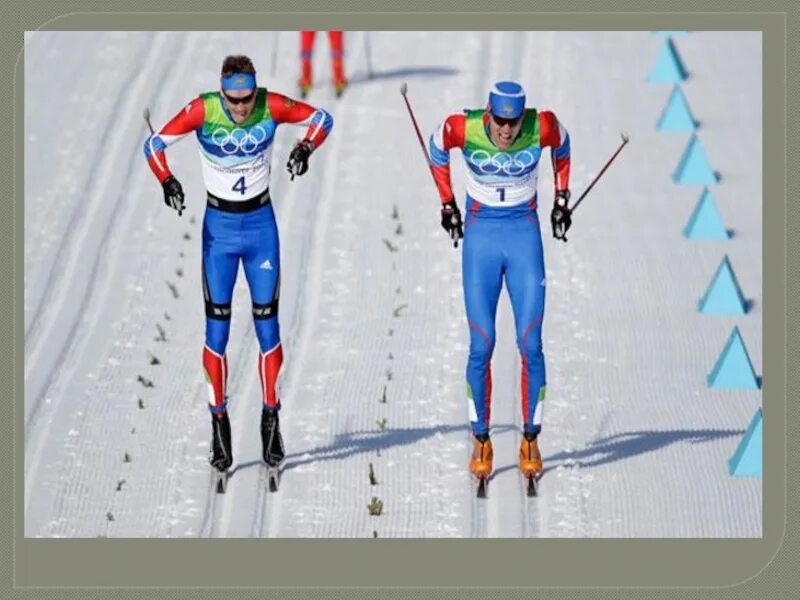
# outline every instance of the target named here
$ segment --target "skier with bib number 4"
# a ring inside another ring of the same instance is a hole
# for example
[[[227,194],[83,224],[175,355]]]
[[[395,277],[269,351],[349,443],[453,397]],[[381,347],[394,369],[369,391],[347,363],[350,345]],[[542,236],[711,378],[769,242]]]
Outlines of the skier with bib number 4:
[[[208,402],[212,423],[211,464],[220,474],[217,491],[224,492],[227,473],[233,462],[226,391],[228,368],[226,350],[230,329],[232,296],[240,261],[249,286],[255,330],[260,348],[256,362],[261,383],[262,410],[260,427],[263,459],[271,471],[270,488],[277,489],[277,470],[285,456],[278,416],[281,405],[276,392],[276,384],[283,362],[278,320],[280,277],[279,237],[269,189],[273,144],[277,127],[283,122],[306,127],[305,135],[291,151],[287,165],[292,180],[307,171],[310,157],[324,141],[332,129],[333,121],[326,111],[257,86],[255,68],[248,56],[226,56],[222,65],[219,89],[201,94],[192,100],[169,121],[145,141],[144,150],[149,166],[163,187],[165,204],[182,215],[185,200],[182,186],[167,165],[165,149],[190,133],[195,133],[198,140],[207,202],[203,224],[202,245],[202,275],[206,321],[202,360],[209,391]]]
[[[470,110],[448,116],[430,137],[429,145],[431,166],[441,200],[441,224],[455,243],[463,237],[462,275],[466,312],[470,335],[470,348],[466,371],[467,393],[474,444],[469,470],[478,481],[478,494],[484,496],[493,468],[493,450],[490,435],[490,416],[492,383],[490,362],[495,344],[495,318],[498,299],[504,280],[512,303],[518,348],[522,357],[521,396],[523,431],[519,452],[519,469],[527,483],[529,495],[534,495],[543,466],[538,444],[546,386],[545,363],[542,347],[542,324],[544,316],[546,280],[539,220],[537,187],[539,163],[544,148],[549,147],[555,182],[555,196],[550,218],[554,237],[564,241],[571,222],[569,203],[570,141],[568,133],[552,112],[525,107],[525,91],[519,83],[501,80],[492,87],[486,109]],[[466,217],[463,221],[451,186],[449,150],[461,149],[466,165]]]

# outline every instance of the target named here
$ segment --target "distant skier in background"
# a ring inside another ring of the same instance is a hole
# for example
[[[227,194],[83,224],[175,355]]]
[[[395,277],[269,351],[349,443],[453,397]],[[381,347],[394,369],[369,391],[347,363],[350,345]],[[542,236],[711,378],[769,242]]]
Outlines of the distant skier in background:
[[[515,320],[517,343],[522,358],[521,393],[523,432],[519,453],[519,469],[532,487],[543,469],[538,443],[546,384],[542,337],[546,285],[537,196],[538,169],[543,148],[551,146],[551,159],[555,177],[555,196],[551,219],[554,237],[566,241],[565,234],[571,224],[569,202],[570,142],[568,133],[552,112],[525,108],[525,91],[517,82],[501,81],[492,86],[486,109],[469,110],[448,116],[429,139],[431,163],[441,200],[441,224],[454,241],[464,237],[462,264],[464,298],[470,334],[470,351],[466,370],[467,392],[474,443],[470,469],[481,485],[488,480],[493,468],[493,451],[490,437],[491,377],[490,363],[495,343],[495,318],[498,299],[504,279],[511,301]],[[460,148],[467,166],[466,220],[464,224],[451,186],[449,150]]]
[[[334,90],[337,96],[341,96],[347,85],[347,81],[344,75],[343,56],[343,31],[328,31]],[[301,73],[299,81],[300,92],[303,99],[307,96],[313,84],[312,64],[313,52],[316,31],[301,31]]]
[[[332,118],[327,112],[256,85],[256,70],[247,56],[228,56],[223,60],[219,90],[204,93],[192,100],[144,143],[144,152],[150,167],[163,188],[165,204],[181,213],[185,209],[183,188],[167,165],[165,149],[193,131],[197,136],[207,197],[202,236],[202,272],[206,319],[205,342],[202,359],[208,386],[213,435],[210,462],[219,472],[226,472],[233,462],[226,392],[228,369],[226,350],[230,331],[231,303],[238,267],[242,263],[251,294],[253,319],[260,348],[257,364],[261,382],[262,404],[261,431],[264,462],[275,468],[283,461],[284,450],[278,419],[280,400],[276,394],[276,383],[283,361],[277,316],[280,281],[279,237],[269,189],[273,143],[278,124],[288,123],[307,127],[304,137],[292,148],[287,165],[292,177],[307,172],[310,155],[324,142],[332,127]]]

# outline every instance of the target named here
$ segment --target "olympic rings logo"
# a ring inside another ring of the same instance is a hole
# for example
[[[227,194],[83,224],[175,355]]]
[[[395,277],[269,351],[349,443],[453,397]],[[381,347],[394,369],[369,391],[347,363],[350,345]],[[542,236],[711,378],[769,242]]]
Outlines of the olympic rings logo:
[[[249,129],[238,128],[228,131],[221,127],[216,129],[211,136],[211,140],[226,154],[231,155],[240,152],[247,154],[254,153],[258,146],[267,139],[267,132],[261,125],[257,125]]]
[[[481,174],[488,175],[503,173],[510,176],[520,175],[536,164],[537,160],[533,153],[529,150],[525,150],[511,154],[505,152],[492,154],[487,151],[478,149],[474,151],[469,155],[468,160]]]

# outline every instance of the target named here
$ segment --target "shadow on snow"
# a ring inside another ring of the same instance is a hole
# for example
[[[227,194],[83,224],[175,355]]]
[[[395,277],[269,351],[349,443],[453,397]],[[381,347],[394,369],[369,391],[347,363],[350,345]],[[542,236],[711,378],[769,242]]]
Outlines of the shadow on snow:
[[[719,430],[701,429],[695,430],[648,431],[637,431],[617,434],[593,441],[584,449],[553,454],[544,458],[545,466],[544,473],[560,466],[585,468],[597,466],[660,450],[671,444],[679,443],[700,444],[744,434],[744,430]]]

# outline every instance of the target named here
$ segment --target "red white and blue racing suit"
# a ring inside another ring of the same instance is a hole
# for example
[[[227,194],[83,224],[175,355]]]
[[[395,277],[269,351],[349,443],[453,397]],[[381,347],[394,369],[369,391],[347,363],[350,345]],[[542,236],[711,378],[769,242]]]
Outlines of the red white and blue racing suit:
[[[546,281],[537,203],[538,171],[543,148],[550,146],[557,190],[568,190],[570,163],[570,144],[568,134],[552,112],[526,109],[519,135],[508,150],[502,151],[493,144],[488,133],[488,114],[482,110],[470,110],[447,117],[430,138],[429,146],[434,175],[442,203],[454,198],[450,177],[449,150],[461,149],[466,165],[467,186],[462,265],[464,298],[470,335],[470,349],[466,372],[468,405],[473,434],[489,434],[492,384],[490,363],[495,343],[495,319],[498,299],[504,280],[510,297],[515,320],[517,343],[522,359],[521,386],[521,408],[525,431],[538,435],[541,429],[542,405],[546,388],[545,362],[542,347],[542,324],[544,316]]]
[[[202,270],[206,320],[206,328],[203,363],[209,390],[209,409],[217,415],[226,410],[226,388],[228,372],[226,350],[230,328],[232,294],[240,260],[249,285],[255,329],[259,343],[258,369],[261,381],[263,406],[270,411],[280,409],[280,401],[276,394],[276,384],[283,362],[277,315],[280,283],[280,261],[278,232],[269,192],[272,150],[276,130],[279,124],[288,123],[307,127],[304,139],[318,149],[331,130],[333,122],[328,112],[259,87],[253,111],[244,123],[236,124],[225,107],[219,92],[208,92],[194,99],[144,143],[144,150],[149,166],[161,183],[172,175],[166,160],[165,149],[193,131],[198,139],[207,199],[202,240]]]

